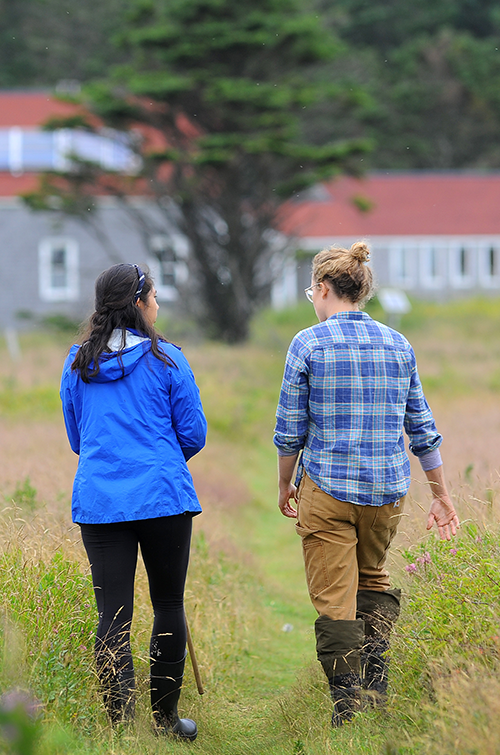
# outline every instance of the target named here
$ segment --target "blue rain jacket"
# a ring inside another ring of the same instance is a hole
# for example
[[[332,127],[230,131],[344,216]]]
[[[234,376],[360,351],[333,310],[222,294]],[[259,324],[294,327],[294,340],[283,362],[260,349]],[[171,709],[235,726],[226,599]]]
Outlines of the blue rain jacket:
[[[60,391],[66,428],[72,450],[80,456],[73,487],[72,506],[73,521],[79,523],[108,523],[153,518],[190,512],[199,513],[201,509],[186,461],[205,446],[207,427],[197,386],[188,362],[178,347],[161,341],[159,346],[178,367],[169,367],[152,355],[150,340],[135,337],[135,345],[121,351],[122,368],[118,352],[104,353],[101,357],[99,374],[88,383],[82,381],[77,371],[71,372],[71,365],[80,346],[72,346],[64,365]]]

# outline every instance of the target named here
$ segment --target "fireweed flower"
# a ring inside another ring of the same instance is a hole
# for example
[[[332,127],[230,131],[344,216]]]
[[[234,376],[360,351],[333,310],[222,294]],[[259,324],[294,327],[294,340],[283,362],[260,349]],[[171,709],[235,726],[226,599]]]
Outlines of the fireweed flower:
[[[430,555],[428,552],[424,552],[424,554],[416,559],[417,563],[422,566],[425,566],[426,564],[430,564],[432,560]]]

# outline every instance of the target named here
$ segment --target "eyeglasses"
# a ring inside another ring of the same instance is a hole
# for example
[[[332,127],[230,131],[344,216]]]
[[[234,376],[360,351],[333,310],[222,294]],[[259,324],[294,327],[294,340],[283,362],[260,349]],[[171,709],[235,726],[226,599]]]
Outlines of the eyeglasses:
[[[313,289],[316,287],[321,285],[321,283],[317,283],[312,285],[304,290],[304,292],[308,300],[312,303],[313,301]]]

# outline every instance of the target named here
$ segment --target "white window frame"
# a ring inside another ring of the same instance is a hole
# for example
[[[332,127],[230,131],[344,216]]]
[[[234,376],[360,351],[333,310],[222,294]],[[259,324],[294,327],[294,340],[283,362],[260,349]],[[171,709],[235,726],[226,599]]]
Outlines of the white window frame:
[[[488,289],[493,289],[500,288],[500,239],[489,242],[480,244],[478,250],[478,272],[479,282],[482,287]],[[495,255],[494,266],[496,273],[492,275],[490,271],[490,258],[491,250],[493,250]]]
[[[42,240],[39,245],[39,295],[42,300],[51,302],[64,301],[74,301],[79,299],[79,252],[78,243],[73,239],[65,237],[49,237]],[[54,287],[52,281],[52,253],[63,248],[66,254],[66,286]]]
[[[470,242],[454,244],[448,250],[449,273],[450,287],[457,289],[473,288],[475,276],[475,262],[477,254],[477,249],[475,244]],[[466,254],[465,271],[463,271],[461,262],[462,254]]]
[[[420,284],[422,289],[427,290],[436,290],[443,289],[446,284],[446,278],[443,272],[443,253],[445,249],[442,244],[427,243],[422,245],[419,252],[420,274]],[[431,274],[431,263],[432,255],[435,255],[435,274]]]
[[[150,253],[148,264],[154,281],[158,299],[165,301],[175,301],[178,297],[178,286],[187,282],[189,275],[187,260],[189,252],[189,243],[187,238],[180,234],[157,234],[149,238]],[[169,247],[174,251],[174,259],[172,263],[173,271],[174,285],[162,285],[161,281],[162,275],[161,264],[155,253]]]
[[[391,285],[405,289],[409,289],[414,287],[416,283],[416,264],[418,256],[418,243],[408,245],[400,244],[389,246],[389,273]]]

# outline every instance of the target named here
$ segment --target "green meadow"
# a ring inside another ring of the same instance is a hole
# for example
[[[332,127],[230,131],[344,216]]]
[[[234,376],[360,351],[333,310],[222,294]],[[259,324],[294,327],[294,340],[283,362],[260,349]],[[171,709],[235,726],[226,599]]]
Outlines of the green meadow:
[[[418,464],[412,467],[414,476],[407,516],[393,548],[390,565],[394,585],[403,588],[403,609],[393,639],[389,705],[385,711],[364,710],[353,723],[333,732],[330,726],[331,706],[327,685],[315,656],[313,624],[315,615],[306,592],[299,540],[290,521],[283,518],[276,506],[276,459],[271,437],[286,348],[294,332],[315,322],[314,311],[306,304],[281,312],[264,311],[254,321],[250,343],[235,347],[200,341],[173,321],[161,322],[165,334],[183,345],[197,378],[209,423],[208,447],[190,463],[204,512],[196,521],[186,598],[186,610],[205,692],[199,696],[188,660],[180,714],[196,719],[200,733],[195,743],[176,742],[153,735],[148,703],[147,653],[152,618],[144,569],[138,571],[133,639],[138,686],[136,725],[113,731],[106,721],[93,668],[93,637],[96,615],[86,557],[70,517],[71,479],[76,462],[65,440],[58,398],[58,377],[69,342],[67,334],[38,331],[21,337],[21,360],[12,361],[4,344],[0,344],[0,452],[4,461],[0,479],[2,502],[0,537],[0,691],[16,690],[21,702],[12,712],[0,707],[0,751],[24,755],[124,755],[192,752],[207,755],[322,755],[329,753],[380,755],[439,753],[497,753],[500,749],[500,567],[498,458],[500,437],[500,301],[491,299],[437,305],[417,303],[397,326],[414,344],[424,388],[444,437],[443,452],[447,477],[463,523],[456,541],[443,543],[425,531],[425,512],[429,499]],[[39,714],[33,719],[25,710],[35,703]],[[376,302],[367,311],[383,320]]]

